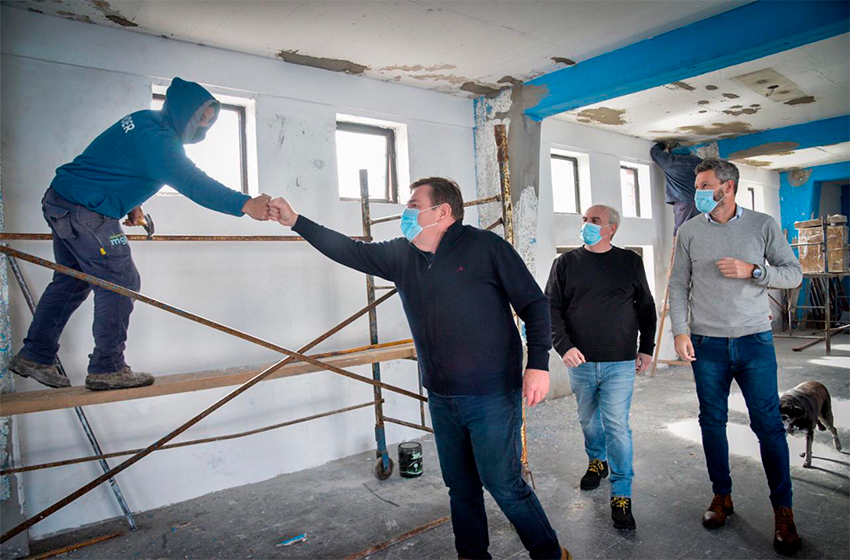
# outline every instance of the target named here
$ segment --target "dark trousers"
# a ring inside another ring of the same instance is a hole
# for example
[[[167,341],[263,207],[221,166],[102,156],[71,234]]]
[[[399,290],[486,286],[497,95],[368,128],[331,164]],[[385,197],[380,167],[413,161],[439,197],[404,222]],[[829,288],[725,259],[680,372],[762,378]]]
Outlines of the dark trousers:
[[[140,277],[133,262],[127,239],[118,220],[97,213],[63,199],[50,188],[41,202],[44,216],[53,234],[55,262],[136,291],[140,288]],[[19,355],[33,362],[44,364],[54,364],[59,347],[59,338],[69,318],[88,296],[92,288],[90,284],[57,272],[40,299],[32,322]],[[125,366],[123,355],[133,300],[102,288],[94,287],[94,320],[93,331],[95,346],[87,369],[90,374],[116,372]]]
[[[674,216],[674,236],[676,235],[680,226],[692,218],[699,215],[700,213],[696,208],[694,199],[693,198],[687,201],[677,201],[673,204]]]
[[[788,448],[785,430],[780,416],[777,383],[777,365],[772,333],[768,331],[738,338],[724,338],[692,335],[696,361],[692,363],[699,404],[699,420],[707,466],[714,494],[732,493],[726,429],[728,413],[728,400],[732,379],[736,380],[742,392],[749,414],[751,428],[758,438],[763,465],[770,490],[770,500],[774,507],[792,505],[792,489]]]
[[[561,553],[558,539],[532,489],[521,477],[521,425],[522,421],[521,390],[516,390],[506,394],[447,397],[429,392],[429,405],[443,478],[449,489],[452,521],[458,555],[467,559],[489,559],[489,536],[482,487],[487,489],[514,527],[532,559],[558,559]]]

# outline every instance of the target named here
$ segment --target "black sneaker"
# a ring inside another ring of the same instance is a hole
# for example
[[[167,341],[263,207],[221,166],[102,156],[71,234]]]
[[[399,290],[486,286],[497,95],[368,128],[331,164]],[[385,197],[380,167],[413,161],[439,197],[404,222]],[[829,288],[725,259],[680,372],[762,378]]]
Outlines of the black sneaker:
[[[588,469],[584,476],[581,478],[580,487],[583,490],[592,490],[598,488],[601,479],[607,477],[609,473],[609,470],[607,461],[601,461],[597,459],[593,459],[589,463]]]
[[[65,388],[70,387],[70,382],[68,378],[60,374],[55,364],[41,364],[30,361],[16,355],[11,360],[8,367],[14,373],[22,377],[31,378],[46,386],[53,388]]]
[[[612,518],[615,529],[635,529],[636,523],[631,511],[631,499],[626,497],[613,497],[610,502],[612,511]]]

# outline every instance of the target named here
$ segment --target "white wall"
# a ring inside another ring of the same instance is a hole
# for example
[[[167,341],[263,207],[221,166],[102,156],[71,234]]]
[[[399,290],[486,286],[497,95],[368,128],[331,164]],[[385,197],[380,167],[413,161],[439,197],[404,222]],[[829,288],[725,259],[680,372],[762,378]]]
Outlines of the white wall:
[[[338,112],[404,123],[408,126],[411,178],[444,174],[459,181],[467,198],[475,198],[471,101],[407,87],[297,66],[278,61],[2,8],[2,141],[6,229],[15,232],[47,232],[38,205],[58,166],[71,160],[98,134],[128,112],[149,107],[152,85],[177,76],[207,85],[214,92],[255,100],[259,187],[263,193],[286,196],[300,212],[347,234],[360,234],[359,203],[339,201],[336,189],[335,116]],[[286,243],[136,243],[133,250],[144,293],[291,348],[297,348],[365,305],[364,276],[331,263],[306,244]],[[135,511],[145,510],[316,465],[374,447],[374,412],[369,408],[243,439],[156,453],[118,477],[126,498]],[[275,361],[278,355],[138,303],[132,318],[126,359],[136,369],[162,375]],[[369,401],[372,388],[327,372],[262,383],[191,430],[183,439],[234,432]],[[90,407],[86,412],[106,452],[148,445],[229,391],[222,389]],[[155,197],[143,207],[154,216],[158,233],[289,234],[288,228],[212,213],[181,197]],[[22,415],[19,420],[23,463],[29,464],[87,455],[90,451],[71,410]],[[95,463],[32,472],[25,476],[27,513],[34,514],[101,473]],[[105,484],[29,530],[34,538],[121,514]],[[71,318],[63,336],[60,354],[74,385],[82,385],[91,348],[92,299]],[[378,310],[381,340],[408,338],[409,330],[396,297]],[[320,352],[368,344],[367,325],[364,318],[316,348]],[[385,381],[415,390],[418,383],[415,362],[402,361],[382,364]],[[19,348],[31,318],[16,287],[11,288],[14,347]],[[418,421],[417,402],[385,392],[387,415]],[[48,270],[21,264],[33,293],[40,294],[50,279]],[[50,244],[43,242],[17,242],[16,248],[53,260]],[[388,443],[419,436],[421,432],[388,424]],[[375,227],[379,240],[397,236],[396,222]],[[373,205],[373,217],[400,212],[401,206]],[[16,379],[18,391],[44,389],[30,380]],[[363,477],[370,476],[371,464],[363,464]],[[467,223],[477,223],[476,211],[471,211]],[[352,370],[370,376],[369,366]]]

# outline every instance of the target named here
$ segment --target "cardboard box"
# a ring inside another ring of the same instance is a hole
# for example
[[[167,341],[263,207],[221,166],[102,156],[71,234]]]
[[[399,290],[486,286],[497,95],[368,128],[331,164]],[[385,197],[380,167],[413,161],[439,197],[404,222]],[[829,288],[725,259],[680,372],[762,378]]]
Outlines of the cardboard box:
[[[805,245],[798,247],[799,251],[800,262],[804,273],[845,272],[850,270],[850,251],[848,247],[848,236],[847,217],[840,215],[826,216],[827,250],[828,270],[824,265],[823,236],[824,231],[823,224],[824,218],[795,223],[798,233],[798,244],[817,243],[817,245]]]

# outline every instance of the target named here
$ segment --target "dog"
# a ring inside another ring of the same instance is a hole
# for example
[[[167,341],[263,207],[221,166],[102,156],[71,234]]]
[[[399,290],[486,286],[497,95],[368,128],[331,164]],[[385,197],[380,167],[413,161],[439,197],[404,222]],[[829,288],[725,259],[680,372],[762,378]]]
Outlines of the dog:
[[[811,468],[812,447],[815,425],[820,431],[828,430],[832,433],[834,445],[837,451],[842,450],[837,431],[834,425],[830,394],[824,385],[815,381],[807,381],[782,394],[780,398],[780,413],[787,434],[793,434],[800,430],[806,430],[806,452],[799,456],[805,457],[803,468]]]

